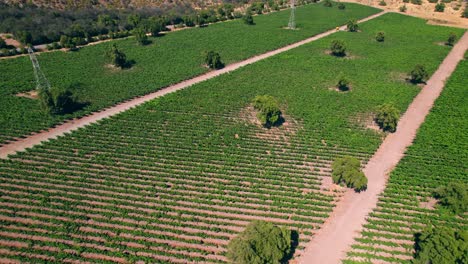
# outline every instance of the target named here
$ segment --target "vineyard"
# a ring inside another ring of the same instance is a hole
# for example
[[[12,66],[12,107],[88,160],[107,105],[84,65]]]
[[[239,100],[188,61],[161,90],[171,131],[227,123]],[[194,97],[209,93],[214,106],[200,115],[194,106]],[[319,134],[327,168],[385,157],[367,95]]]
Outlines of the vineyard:
[[[457,230],[466,230],[468,223],[466,215],[456,216],[441,208],[432,197],[432,193],[441,186],[446,186],[450,183],[465,184],[468,180],[467,168],[468,160],[468,140],[466,132],[468,128],[468,124],[464,118],[468,110],[464,99],[467,95],[466,84],[466,73],[468,69],[468,60],[464,59],[460,64],[448,82],[432,111],[419,131],[414,143],[409,149],[403,159],[392,173],[385,191],[379,201],[378,206],[369,217],[360,238],[356,240],[344,263],[410,263],[414,252],[414,236],[428,226],[451,228]]]
[[[345,10],[323,7],[323,5],[307,5],[297,9],[298,30],[286,30],[290,11],[283,11],[255,17],[256,26],[247,26],[240,20],[214,24],[207,27],[182,30],[150,39],[152,43],[145,46],[139,46],[134,38],[123,40],[113,41],[135,64],[131,69],[120,71],[106,66],[107,62],[104,56],[111,44],[107,43],[82,48],[75,52],[61,52],[45,53],[38,56],[42,69],[52,85],[69,88],[85,106],[82,110],[69,115],[47,116],[40,110],[37,100],[17,96],[17,94],[32,91],[35,87],[33,71],[29,58],[25,57],[0,61],[0,69],[2,76],[0,83],[0,145],[19,137],[48,128],[67,119],[82,116],[91,112],[100,110],[131,98],[159,90],[161,88],[209,71],[204,65],[204,54],[211,50],[220,53],[223,62],[227,64],[248,58],[254,55],[266,52],[306,38],[343,24],[351,18],[363,18],[380,11],[374,8],[348,3]]]
[[[0,255],[5,261],[15,260],[23,262],[75,262],[82,261],[130,263],[139,261],[165,263],[225,263],[227,243],[253,219],[263,219],[297,232],[299,245],[296,249],[296,257],[326,219],[343,192],[341,188],[324,184],[330,177],[330,165],[335,158],[347,155],[357,157],[364,165],[379,146],[384,134],[366,127],[366,122],[378,105],[392,101],[402,113],[421,88],[404,80],[414,64],[424,64],[432,74],[451,48],[437,43],[445,41],[450,31],[460,35],[462,30],[426,25],[425,21],[397,14],[387,14],[360,25],[360,33],[341,32],[158,99],[56,139],[0,162]],[[285,119],[281,126],[267,129],[257,124],[250,103],[255,95],[268,94],[278,98]],[[143,65],[122,75],[140,71],[141,78],[122,82],[122,87],[133,87],[126,96],[117,97],[118,85],[112,82],[106,83],[115,94],[97,88],[100,82],[96,82],[95,98],[126,98],[146,91]],[[346,57],[334,57],[329,54],[330,41],[341,38],[348,47]],[[78,53],[41,55],[42,59],[64,61],[66,56],[81,57],[81,53],[92,52],[97,59],[99,52],[87,47]],[[349,76],[351,89],[347,93],[334,90],[338,74]],[[238,46],[229,59],[226,45],[226,61],[230,62],[252,53],[255,49],[250,47],[241,53]],[[375,41],[375,33],[385,31],[386,39],[383,43]],[[58,77],[59,73],[47,68],[48,75]],[[77,69],[79,64],[67,60],[71,68]],[[161,41],[175,38],[175,34],[162,37]],[[236,26],[236,21],[217,26]],[[19,67],[20,60],[9,62]],[[133,46],[132,41],[121,45]],[[156,68],[146,74],[154,75]]]

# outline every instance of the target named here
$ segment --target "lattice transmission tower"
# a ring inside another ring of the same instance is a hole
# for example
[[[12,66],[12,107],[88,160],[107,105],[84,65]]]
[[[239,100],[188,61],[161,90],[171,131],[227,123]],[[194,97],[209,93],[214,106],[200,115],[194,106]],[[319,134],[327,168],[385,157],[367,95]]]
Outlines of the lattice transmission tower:
[[[288,24],[288,28],[291,29],[296,29],[295,13],[296,9],[295,4],[295,0],[291,0],[291,12]]]
[[[36,80],[36,89],[38,90],[42,89],[49,90],[51,86],[49,82],[40,68],[39,63],[36,56],[35,56],[34,52],[31,47],[28,47],[28,51],[30,59],[32,63]]]

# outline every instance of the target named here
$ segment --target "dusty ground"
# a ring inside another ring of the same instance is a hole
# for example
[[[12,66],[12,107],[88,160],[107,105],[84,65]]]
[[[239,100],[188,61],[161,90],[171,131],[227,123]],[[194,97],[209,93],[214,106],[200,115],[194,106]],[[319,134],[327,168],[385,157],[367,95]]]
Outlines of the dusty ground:
[[[450,3],[446,3],[445,11],[442,13],[438,12],[434,12],[435,7],[436,3],[430,3],[426,0],[423,0],[423,5],[415,5],[410,3],[406,3],[407,10],[406,14],[413,16],[420,17],[428,20],[428,23],[442,25],[466,28],[468,29],[468,18],[462,18],[461,15],[465,7],[466,3],[461,0],[455,0]],[[387,6],[380,6],[379,4],[382,0],[343,0],[343,2],[353,2],[371,6],[390,11],[399,12],[399,8],[405,4],[402,0],[385,0]],[[460,10],[455,10],[458,6]]]

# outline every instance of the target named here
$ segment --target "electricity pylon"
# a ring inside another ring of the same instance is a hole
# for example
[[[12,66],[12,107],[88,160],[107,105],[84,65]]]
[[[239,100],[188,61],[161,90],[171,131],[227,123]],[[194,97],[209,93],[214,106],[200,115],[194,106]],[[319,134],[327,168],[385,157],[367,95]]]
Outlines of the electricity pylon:
[[[50,83],[49,82],[40,68],[39,63],[36,56],[35,56],[34,52],[31,47],[28,47],[28,51],[30,59],[32,63],[36,80],[36,90],[44,89],[49,91],[50,87]]]
[[[296,28],[295,13],[296,10],[295,5],[295,0],[291,0],[291,12],[288,24],[288,28],[290,29],[294,29]]]

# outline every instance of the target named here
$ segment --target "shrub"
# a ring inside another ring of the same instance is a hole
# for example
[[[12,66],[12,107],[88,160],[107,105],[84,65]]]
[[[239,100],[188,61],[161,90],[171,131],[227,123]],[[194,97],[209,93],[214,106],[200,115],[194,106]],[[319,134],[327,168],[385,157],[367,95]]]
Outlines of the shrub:
[[[381,0],[379,3],[380,6],[387,6],[386,2],[383,0]]]
[[[337,56],[345,56],[346,54],[346,47],[344,41],[340,40],[333,40],[330,47],[332,55]]]
[[[437,3],[439,1],[437,0],[428,0],[430,4],[431,3]]]
[[[146,32],[142,27],[138,27],[133,30],[133,34],[135,37],[139,45],[144,45],[148,44],[148,38],[146,34]]]
[[[271,223],[264,221],[257,220],[250,223],[243,232],[229,242],[228,247],[227,257],[232,263],[241,264],[253,264],[276,263],[280,263],[290,254],[292,245],[291,232],[290,230],[276,226]]]
[[[0,37],[0,49],[3,49],[7,47],[7,45],[4,39]]]
[[[461,183],[451,183],[446,186],[440,187],[434,191],[433,196],[439,200],[439,204],[444,207],[448,209],[452,212],[456,214],[463,214],[467,211],[468,207],[468,185]]]
[[[38,95],[39,95],[40,103],[42,108],[46,113],[53,114],[64,114],[73,112],[77,106],[77,102],[71,91],[61,88],[54,87],[49,90],[47,89],[40,89]]]
[[[414,83],[423,83],[428,79],[429,75],[424,66],[419,64],[414,67],[414,68],[410,73],[410,81]]]
[[[260,96],[260,95],[254,98],[252,102],[254,108],[258,111],[257,116],[261,123],[266,127],[270,127],[275,125],[279,123],[281,119],[281,112],[279,106],[279,104],[275,98],[271,96],[267,95]]]
[[[391,104],[384,104],[380,106],[379,106],[375,117],[375,121],[383,131],[394,132],[396,131],[397,125],[400,115],[398,109]]]
[[[128,67],[129,66],[129,62],[127,61],[126,56],[123,52],[118,49],[115,43],[114,43],[106,54],[111,64],[117,67],[124,68]]]
[[[468,245],[468,233],[465,231],[455,232],[454,230],[444,227],[440,227],[436,228],[429,228],[422,232],[415,235],[415,258],[411,263],[418,264],[436,263],[441,264],[466,263]]]
[[[342,91],[348,91],[349,89],[349,83],[350,83],[348,79],[346,77],[342,76],[341,75],[337,84],[337,88]]]
[[[385,33],[383,32],[378,32],[376,35],[376,41],[380,42],[384,42],[385,38]]]
[[[72,50],[76,48],[76,44],[71,37],[70,37],[66,35],[62,35],[60,38],[60,46],[64,48]]]
[[[360,161],[356,158],[348,156],[334,160],[332,164],[332,179],[335,184],[339,184],[344,183],[347,187],[352,188],[357,192],[364,191],[367,187],[367,179],[363,172],[361,171],[360,166]]]
[[[212,69],[220,69],[224,67],[224,63],[221,60],[219,53],[213,51],[209,51],[206,55],[205,62],[208,67]]]
[[[463,12],[462,15],[463,18],[468,18],[468,5]]]
[[[342,3],[339,3],[338,5],[338,9],[343,10],[347,7]]]
[[[252,14],[250,10],[247,10],[246,14],[243,16],[243,20],[245,24],[249,25],[253,25],[255,24],[253,18]]]
[[[333,4],[332,4],[331,0],[324,0],[323,6],[324,5],[326,7],[332,7]]]
[[[359,28],[359,26],[356,20],[349,20],[347,23],[347,30],[350,32],[357,32]]]
[[[445,6],[445,4],[443,3],[439,3],[435,5],[435,12],[444,12]]]
[[[446,43],[446,45],[451,46],[453,46],[455,43],[457,39],[457,37],[455,33],[450,33]]]
[[[404,13],[405,11],[406,13],[407,9],[406,5],[401,6],[399,7],[399,11]]]
[[[410,0],[412,4],[418,5],[422,5],[422,0]]]

